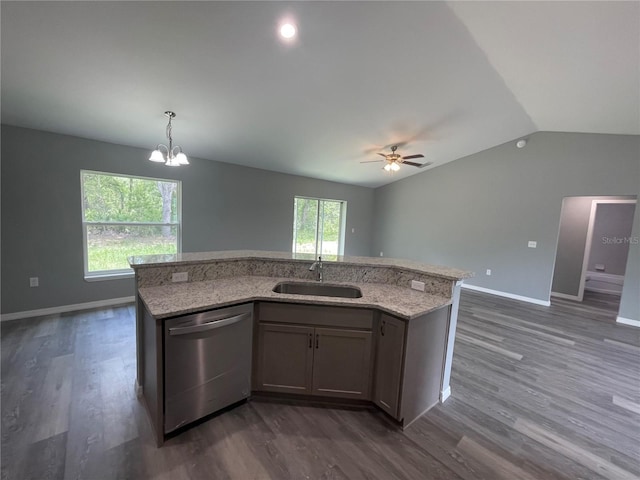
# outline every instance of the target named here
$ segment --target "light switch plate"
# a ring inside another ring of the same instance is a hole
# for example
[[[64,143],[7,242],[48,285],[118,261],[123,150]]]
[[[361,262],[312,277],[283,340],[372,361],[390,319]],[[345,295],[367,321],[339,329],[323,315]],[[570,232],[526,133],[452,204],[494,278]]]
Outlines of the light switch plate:
[[[39,278],[37,277],[30,277],[29,279],[30,287],[38,287],[39,285]]]
[[[172,282],[187,282],[188,280],[188,272],[178,272],[172,274]]]
[[[411,283],[411,288],[415,290],[422,291],[424,292],[425,290],[425,283],[420,281],[412,280]]]
[[[537,248],[537,242],[535,241],[528,241],[528,247],[531,248]]]
[[[487,269],[486,271],[486,275],[489,276],[491,276],[492,272],[492,270],[491,269]]]

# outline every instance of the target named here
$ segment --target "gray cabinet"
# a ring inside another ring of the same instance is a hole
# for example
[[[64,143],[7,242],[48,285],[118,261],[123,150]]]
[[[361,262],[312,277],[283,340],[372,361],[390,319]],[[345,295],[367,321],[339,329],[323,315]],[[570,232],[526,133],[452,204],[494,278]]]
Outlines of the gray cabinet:
[[[294,393],[321,396],[367,400],[371,399],[372,345],[372,333],[373,315],[371,311],[338,307],[323,307],[299,305],[261,303],[258,308],[258,333],[255,348],[257,352],[253,388],[257,391]]]
[[[314,351],[312,393],[318,395],[346,398],[353,398],[366,400],[370,398],[369,391],[371,364],[371,332],[365,331],[356,331],[340,329],[315,328],[315,346]]]
[[[407,321],[404,321],[381,313],[376,334],[376,368],[373,400],[379,407],[401,423],[403,428],[407,427],[438,402],[439,398],[444,360],[450,307],[448,306]]]
[[[399,412],[399,402],[402,372],[405,338],[405,322],[382,313],[376,335],[377,345],[375,383],[373,399],[378,406],[394,418],[398,418]]]
[[[440,395],[447,335],[451,306],[444,307],[407,321],[381,313],[376,322],[372,310],[327,306],[260,302],[257,308],[254,344],[254,375],[252,387],[254,391],[292,393],[304,395],[371,401],[406,428],[437,403]]]
[[[260,323],[258,329],[258,367],[257,384],[253,387],[263,391],[305,394],[311,394],[312,388],[312,370],[314,338],[314,328],[305,326],[270,324]]]

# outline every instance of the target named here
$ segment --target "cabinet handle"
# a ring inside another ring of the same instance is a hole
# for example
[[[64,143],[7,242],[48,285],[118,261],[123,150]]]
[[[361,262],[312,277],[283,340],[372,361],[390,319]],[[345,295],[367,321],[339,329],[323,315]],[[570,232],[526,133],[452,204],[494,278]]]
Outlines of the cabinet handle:
[[[313,336],[313,334],[309,333],[308,336],[309,337],[308,348],[312,348]]]
[[[318,349],[319,347],[319,334],[316,334],[315,348]]]
[[[385,334],[385,328],[386,322],[382,320],[380,329],[381,335],[382,336],[386,335]]]

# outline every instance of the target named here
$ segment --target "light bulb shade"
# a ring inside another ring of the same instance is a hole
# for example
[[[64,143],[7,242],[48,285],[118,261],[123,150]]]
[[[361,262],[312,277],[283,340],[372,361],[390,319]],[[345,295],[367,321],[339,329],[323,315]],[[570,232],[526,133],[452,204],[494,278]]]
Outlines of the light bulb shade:
[[[165,159],[161,151],[156,149],[152,152],[150,157],[149,158],[150,161],[156,162],[160,162],[164,163]]]
[[[391,170],[393,171],[397,171],[401,168],[400,167],[397,163],[393,162],[391,165]]]
[[[290,39],[296,35],[296,27],[290,23],[286,23],[280,27],[280,34],[283,38],[287,39]]]
[[[178,163],[180,165],[189,165],[189,162],[186,155],[183,153],[181,152],[176,155],[175,159]]]
[[[177,158],[175,157],[169,157],[164,165],[174,167],[180,166],[180,164]]]
[[[390,172],[392,167],[390,163],[388,163],[384,165],[383,169],[388,172]]]

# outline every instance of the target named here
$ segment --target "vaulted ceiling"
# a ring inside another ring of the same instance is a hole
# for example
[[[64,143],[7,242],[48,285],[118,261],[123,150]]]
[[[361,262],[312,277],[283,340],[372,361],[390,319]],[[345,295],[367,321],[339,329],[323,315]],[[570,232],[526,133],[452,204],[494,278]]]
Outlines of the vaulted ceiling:
[[[2,123],[151,149],[164,140],[165,110],[175,110],[174,139],[191,156],[360,185],[378,186],[541,130],[625,134],[640,134],[640,2],[12,2],[1,2]],[[424,170],[406,166],[393,176],[382,171],[380,163],[362,164],[384,148],[399,143],[402,155],[421,153],[435,165]],[[276,32],[280,22],[287,18],[296,22],[299,33],[294,42],[283,42]]]

